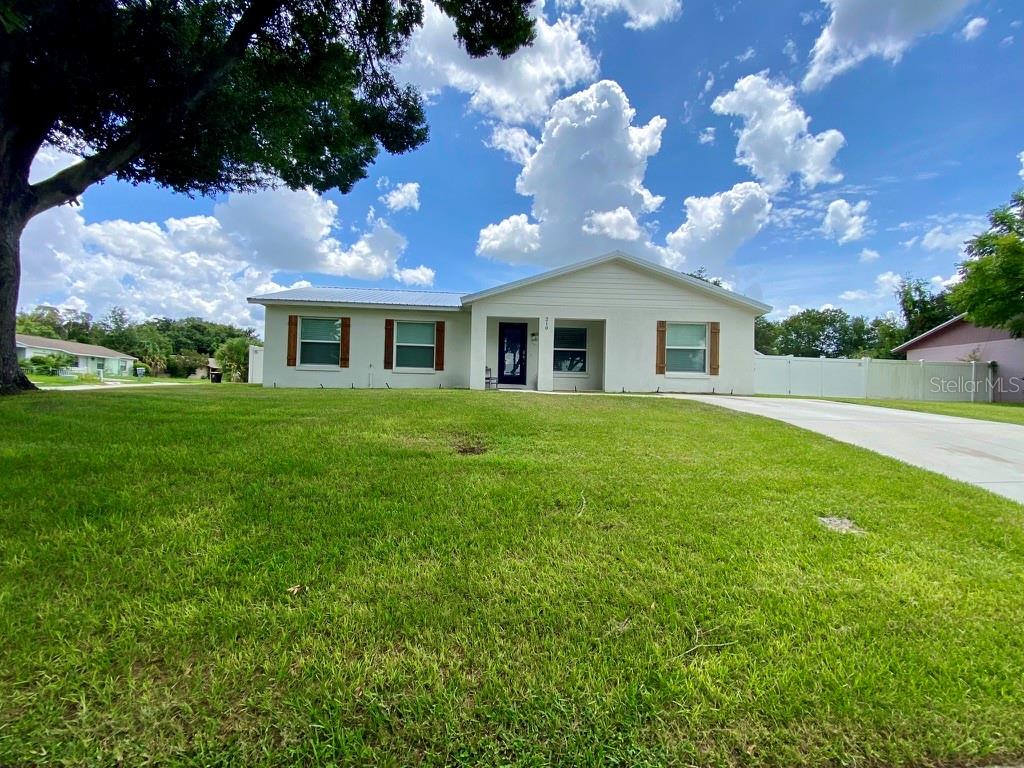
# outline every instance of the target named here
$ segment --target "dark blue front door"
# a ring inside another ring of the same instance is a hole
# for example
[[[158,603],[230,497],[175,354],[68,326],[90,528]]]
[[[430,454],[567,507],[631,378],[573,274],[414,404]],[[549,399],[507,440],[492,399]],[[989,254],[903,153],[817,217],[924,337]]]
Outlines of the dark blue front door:
[[[527,346],[527,323],[498,323],[498,383],[526,385]]]

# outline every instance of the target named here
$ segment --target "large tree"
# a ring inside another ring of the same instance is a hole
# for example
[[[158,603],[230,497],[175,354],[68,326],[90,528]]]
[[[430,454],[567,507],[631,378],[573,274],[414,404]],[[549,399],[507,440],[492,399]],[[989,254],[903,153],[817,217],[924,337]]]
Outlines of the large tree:
[[[922,279],[906,276],[901,281],[894,292],[904,322],[907,339],[913,338],[954,317],[958,312],[950,305],[947,290],[932,291],[928,282]]]
[[[1024,189],[1014,194],[1009,205],[997,209],[989,213],[990,229],[967,242],[966,250],[968,258],[960,265],[961,282],[951,290],[950,301],[959,310],[966,313],[971,322],[981,326],[1003,328],[1016,338],[1024,337]]]
[[[14,341],[16,309],[21,268],[19,242],[27,221],[45,210],[75,201],[89,186],[111,175],[132,183],[154,182],[186,194],[211,194],[232,190],[253,190],[277,183],[293,188],[350,190],[382,148],[391,153],[406,152],[427,140],[427,128],[419,94],[391,75],[413,31],[422,23],[422,0],[0,0],[0,393],[32,388],[17,364]],[[471,56],[508,55],[532,40],[531,0],[434,0],[454,22],[457,38]],[[79,155],[82,160],[46,179],[30,184],[29,171],[37,152],[48,143]]]

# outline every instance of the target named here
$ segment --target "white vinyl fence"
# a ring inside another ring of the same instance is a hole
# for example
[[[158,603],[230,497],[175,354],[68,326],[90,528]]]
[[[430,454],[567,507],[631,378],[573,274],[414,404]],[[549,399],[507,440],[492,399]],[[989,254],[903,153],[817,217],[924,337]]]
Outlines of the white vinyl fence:
[[[263,347],[253,345],[249,345],[248,383],[257,384],[262,384],[263,380]]]
[[[987,362],[936,362],[865,359],[807,358],[757,355],[754,360],[756,394],[813,396],[817,397],[900,399],[927,401],[992,401],[992,369]]]

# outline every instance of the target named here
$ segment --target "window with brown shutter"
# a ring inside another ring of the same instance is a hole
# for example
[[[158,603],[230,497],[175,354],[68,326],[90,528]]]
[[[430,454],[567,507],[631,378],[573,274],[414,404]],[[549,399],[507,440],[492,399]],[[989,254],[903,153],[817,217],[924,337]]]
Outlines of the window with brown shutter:
[[[287,351],[286,365],[290,367],[295,367],[297,360],[298,319],[298,315],[288,315],[288,322]]]
[[[712,322],[708,324],[710,328],[709,351],[709,371],[710,375],[719,375],[720,345],[720,322]]]
[[[384,362],[383,366],[385,370],[391,370],[395,367],[393,358],[394,352],[394,320],[390,319],[385,319]]]
[[[435,356],[434,367],[435,371],[444,371],[445,347],[445,321],[436,321],[435,330]]]
[[[666,370],[666,343],[667,321],[657,321],[656,344],[656,374],[665,374]]]
[[[350,329],[351,321],[349,317],[342,317],[340,320],[340,356],[339,363],[341,368],[348,368],[350,364]]]

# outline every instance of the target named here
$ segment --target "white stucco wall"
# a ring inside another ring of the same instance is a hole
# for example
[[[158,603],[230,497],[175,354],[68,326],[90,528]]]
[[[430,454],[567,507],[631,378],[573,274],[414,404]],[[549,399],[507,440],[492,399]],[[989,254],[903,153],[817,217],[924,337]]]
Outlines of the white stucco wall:
[[[266,312],[262,383],[266,387],[342,387],[407,388],[468,387],[470,314],[463,311],[341,308],[300,306],[268,306]],[[294,367],[287,366],[288,317],[292,314],[307,317],[351,318],[349,368],[298,365]],[[384,370],[385,319],[432,322],[445,320],[445,371],[409,373]]]
[[[625,391],[716,392],[753,394],[753,323],[756,311],[688,286],[676,284],[622,262],[604,262],[585,269],[476,301],[472,308],[474,317],[487,317],[486,364],[493,366],[496,359],[496,324],[491,319],[538,318],[539,339],[531,343],[530,358],[549,360],[554,326],[561,319],[604,321],[603,390],[611,392]],[[717,377],[706,374],[655,373],[657,321],[720,323],[720,372]],[[471,370],[471,385],[482,386],[482,371]],[[528,367],[528,384],[536,385],[536,373]]]

